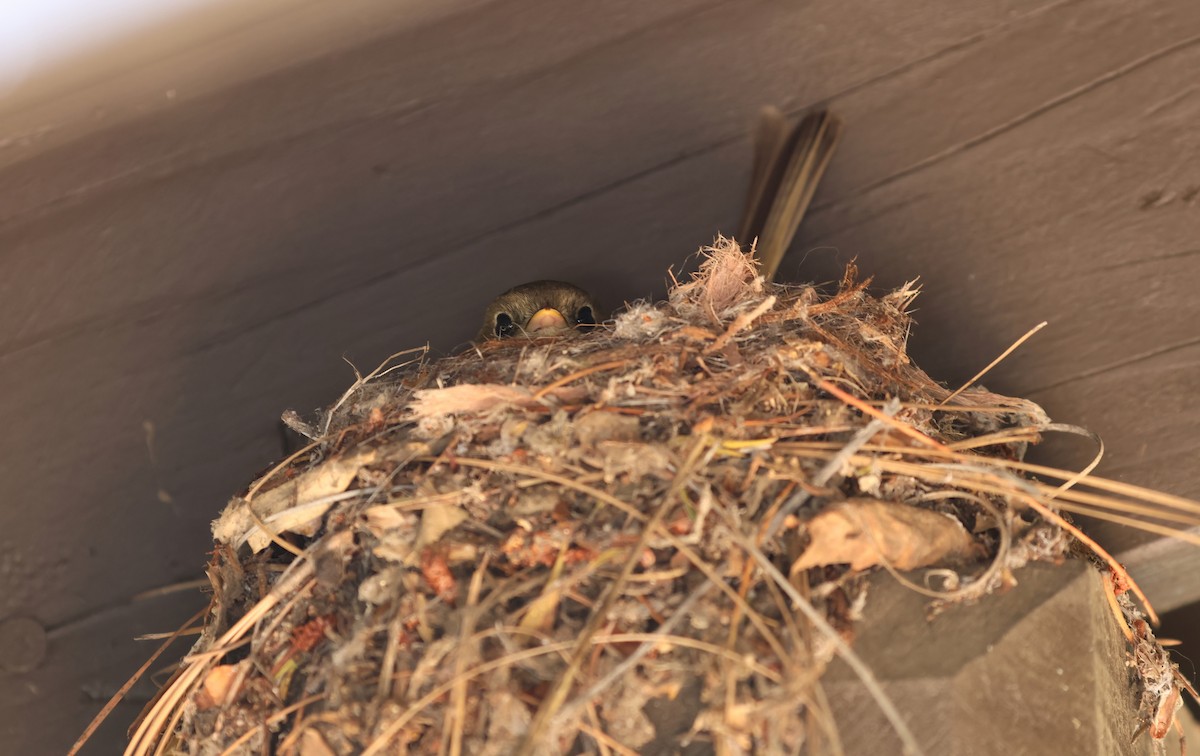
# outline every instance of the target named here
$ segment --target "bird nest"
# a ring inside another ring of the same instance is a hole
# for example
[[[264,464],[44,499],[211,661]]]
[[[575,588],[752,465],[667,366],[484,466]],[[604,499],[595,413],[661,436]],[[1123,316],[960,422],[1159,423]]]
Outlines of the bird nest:
[[[915,585],[939,603],[973,600],[1014,582],[1013,570],[1030,560],[1063,560],[1080,538],[1061,512],[1116,508],[1131,489],[1022,462],[1024,449],[1053,425],[1037,404],[972,387],[952,393],[914,366],[905,352],[913,285],[876,298],[850,267],[835,294],[765,283],[735,243],[722,239],[709,249],[697,275],[673,287],[665,304],[634,304],[593,332],[550,339],[488,341],[453,357],[431,360],[422,351],[366,374],[310,425],[293,413],[284,419],[312,440],[233,499],[213,527],[216,545],[208,570],[213,597],[197,644],[133,730],[129,753],[241,754],[522,753],[674,752],[688,743],[712,743],[725,752],[790,752],[820,717],[819,675],[834,656],[844,656],[874,690],[878,687],[850,648],[869,570],[936,569],[935,589]],[[1178,693],[1168,660],[1166,677],[1148,707]],[[879,690],[880,705],[911,746],[903,721]],[[665,726],[663,711],[686,717],[683,729]],[[1122,594],[1127,623],[1142,615]]]

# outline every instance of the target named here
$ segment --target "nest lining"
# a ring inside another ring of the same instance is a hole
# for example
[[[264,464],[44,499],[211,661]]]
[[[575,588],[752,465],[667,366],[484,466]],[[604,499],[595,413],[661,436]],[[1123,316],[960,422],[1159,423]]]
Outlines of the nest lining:
[[[936,603],[973,600],[1014,582],[1012,570],[1030,560],[1062,560],[1076,544],[1059,512],[1096,504],[1113,490],[1060,489],[1029,476],[1023,450],[1052,424],[1038,405],[973,387],[953,395],[912,364],[905,352],[914,285],[875,298],[850,266],[836,294],[764,283],[735,242],[719,239],[694,277],[673,287],[667,303],[631,305],[600,331],[567,338],[486,342],[457,356],[382,368],[362,378],[312,426],[290,419],[314,441],[234,499],[214,525],[213,602],[193,653],[135,731],[129,752],[330,754],[383,753],[666,753],[690,743],[711,743],[728,752],[791,752],[809,736],[836,740],[819,688],[820,671],[850,641],[864,602],[865,571],[940,567]],[[668,733],[664,708],[692,724]],[[1162,682],[1151,709],[1179,689]],[[1143,616],[1123,595],[1128,623]],[[1072,474],[1038,469],[1040,474],[1068,481]]]

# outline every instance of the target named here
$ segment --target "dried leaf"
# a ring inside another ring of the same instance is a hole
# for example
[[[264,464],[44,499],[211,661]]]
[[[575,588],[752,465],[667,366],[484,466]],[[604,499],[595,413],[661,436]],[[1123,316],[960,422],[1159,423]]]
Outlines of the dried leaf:
[[[270,537],[256,523],[246,507],[253,507],[253,512],[276,533],[293,532],[305,535],[314,535],[321,519],[334,502],[330,497],[344,492],[362,468],[375,460],[375,449],[364,449],[352,454],[327,460],[321,465],[247,502],[243,499],[235,499],[212,525],[215,540],[237,546],[247,542],[256,553],[271,543]]]
[[[540,404],[540,399],[536,398],[534,390],[520,386],[497,384],[462,384],[443,388],[415,391],[415,398],[411,406],[412,413],[418,420],[456,414],[465,414],[485,412],[506,405],[525,407]],[[577,387],[564,387],[552,392],[552,396],[561,401],[577,400],[583,396],[583,390]]]
[[[418,522],[418,517],[414,513],[403,511],[392,505],[385,505],[370,506],[363,512],[368,528],[378,537],[388,530],[410,527]]]
[[[330,747],[322,735],[315,729],[310,727],[304,730],[299,740],[298,751],[299,756],[337,756],[336,752]]]
[[[950,516],[928,510],[871,499],[852,499],[829,506],[806,524],[812,543],[791,567],[791,574],[816,566],[849,563],[852,569],[859,570],[886,563],[900,570],[908,570],[971,556],[974,552],[974,542],[959,522]]]
[[[561,602],[564,587],[559,583],[564,567],[564,550],[560,551],[559,556],[549,574],[545,585],[541,594],[533,599],[524,615],[518,625],[523,629],[544,632],[548,632],[552,629],[558,608]]]
[[[417,541],[418,547],[436,543],[441,539],[443,535],[460,524],[468,518],[467,513],[456,504],[437,503],[424,509],[421,516],[420,529]]]
[[[463,413],[475,413],[485,411],[506,404],[522,406],[533,403],[533,393],[529,388],[506,385],[477,384],[464,384],[450,387],[417,391],[411,409],[417,418]]]
[[[374,556],[398,563],[408,563],[413,552],[420,526],[420,514],[410,511],[403,511],[391,505],[377,505],[365,510],[364,515],[368,529],[379,540],[374,549]]]

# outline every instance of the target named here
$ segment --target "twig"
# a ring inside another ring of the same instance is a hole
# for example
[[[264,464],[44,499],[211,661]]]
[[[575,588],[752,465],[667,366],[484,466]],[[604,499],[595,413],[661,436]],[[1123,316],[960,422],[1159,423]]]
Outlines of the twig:
[[[858,409],[864,413],[886,424],[896,430],[923,444],[933,448],[945,450],[945,445],[931,438],[910,425],[892,417],[899,409],[898,399],[893,399],[897,404],[896,409],[889,414],[876,409],[866,402],[844,391],[825,379],[820,379],[817,384],[818,388],[824,390]]]
[[[775,295],[770,295],[756,306],[753,310],[739,314],[721,335],[703,350],[703,354],[710,354],[721,350],[733,339],[736,334],[749,327],[754,321],[773,307],[778,299]]]
[[[670,643],[703,651],[724,658],[729,658],[774,681],[780,681],[778,674],[766,667],[742,655],[731,653],[719,646],[685,636],[658,636],[651,633],[622,633],[590,639],[592,644],[611,644],[653,641]],[[363,752],[361,756],[376,756],[386,748],[389,742],[426,708],[451,691],[459,682],[458,676],[435,687],[428,693],[405,707],[402,714],[387,725]],[[534,658],[575,650],[580,643],[576,638],[515,651],[467,670],[464,674],[469,681],[494,670],[516,665]],[[496,634],[496,630],[492,629],[478,635],[475,639]],[[522,632],[521,628],[504,628],[509,632]]]
[[[626,366],[630,362],[627,360],[617,360],[596,365],[574,372],[547,385],[533,394],[533,400],[540,400],[550,393],[579,379],[595,373]]]
[[[879,414],[883,417],[876,417],[854,435],[850,441],[831,457],[812,479],[813,485],[817,487],[823,486],[839,472],[849,459],[871,440],[886,424],[885,420],[889,420],[899,409],[899,400],[894,398],[880,411],[872,408],[872,412]],[[782,526],[785,519],[799,509],[813,495],[801,488],[777,512],[764,534],[764,538],[771,538]]]
[[[803,598],[787,578],[754,543],[741,534],[731,530],[730,534],[747,553],[752,556],[762,570],[792,600],[793,604],[831,644],[835,651],[860,679],[900,739],[908,756],[920,756],[924,753],[899,711],[875,678],[870,669],[810,603]]]
[[[465,614],[460,632],[461,639],[456,656],[456,678],[462,681],[451,690],[452,728],[450,742],[450,756],[461,756],[463,740],[467,711],[467,698],[468,694],[465,674],[468,650],[473,650],[477,647],[467,642],[467,637],[473,633],[478,616],[478,605],[484,577],[489,566],[490,556],[485,556],[473,574],[469,587]]]
[[[281,722],[294,712],[310,704],[324,699],[327,694],[321,693],[308,696],[270,715],[263,723],[268,725]],[[255,726],[248,730],[232,742],[219,756],[232,756],[240,746],[249,741],[256,732],[261,732],[261,727]]]
[[[541,740],[554,715],[564,702],[583,662],[589,644],[608,616],[624,584],[639,562],[650,536],[655,533],[668,510],[676,505],[680,490],[706,450],[710,456],[717,447],[704,436],[700,436],[693,445],[687,461],[681,466],[670,489],[643,528],[636,545],[632,547],[618,575],[609,583],[602,599],[592,611],[587,623],[578,635],[579,642],[566,669],[561,674],[540,706],[516,751],[517,756],[531,756],[541,744]]]
[[[662,637],[669,635],[680,622],[689,615],[691,608],[710,592],[714,584],[707,581],[689,594],[689,595],[653,633],[657,640],[644,640],[635,651],[604,675],[575,696],[573,700],[562,707],[553,719],[548,729],[552,732],[556,731],[577,715],[579,710],[636,665],[662,641]]]
[[[176,639],[182,636],[187,628],[203,617],[210,607],[206,606],[183,623],[174,633],[169,636],[128,680],[120,687],[93,719],[68,752],[68,756],[75,756],[79,751],[90,739],[96,730],[107,718],[128,692],[141,678],[145,673]]]
[[[399,356],[420,352],[423,358],[429,351],[428,345],[420,347],[416,347],[400,351],[388,356],[378,367],[366,376],[361,376],[358,370],[350,360],[343,358],[351,367],[355,374],[356,380],[327,411],[321,429],[321,437],[327,436],[332,420],[338,409],[355,393],[370,381],[387,373],[419,361],[421,357],[389,368],[388,363]]]
[[[298,586],[311,577],[314,568],[309,560],[301,558],[291,564],[292,574],[281,578],[271,592],[257,603],[218,639],[213,650],[189,657],[185,662],[189,664],[171,686],[151,709],[130,737],[130,741],[125,752],[126,756],[143,756],[150,753],[155,741],[165,733],[165,726],[170,713],[180,708],[181,702],[217,658],[225,654],[233,643],[238,640],[267,612],[277,604],[282,596],[293,594]]]
[[[1040,330],[1048,325],[1048,321],[1043,321],[1018,339],[996,358],[964,384],[940,402],[939,406],[945,405],[975,383]]]

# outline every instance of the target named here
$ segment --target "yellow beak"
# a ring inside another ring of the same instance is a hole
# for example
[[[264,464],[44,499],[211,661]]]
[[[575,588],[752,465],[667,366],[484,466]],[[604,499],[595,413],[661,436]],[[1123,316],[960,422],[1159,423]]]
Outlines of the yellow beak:
[[[533,315],[527,325],[525,330],[531,334],[551,331],[566,330],[568,327],[565,317],[557,310],[552,308],[543,308]]]

